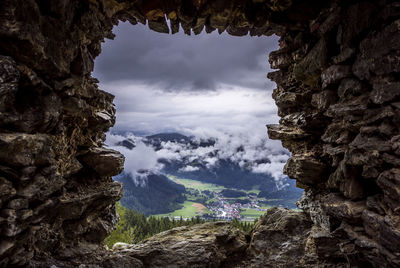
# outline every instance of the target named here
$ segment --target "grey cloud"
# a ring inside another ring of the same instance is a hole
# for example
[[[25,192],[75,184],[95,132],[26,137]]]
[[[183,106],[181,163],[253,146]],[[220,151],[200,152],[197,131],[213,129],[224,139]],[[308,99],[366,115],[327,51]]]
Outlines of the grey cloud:
[[[134,81],[150,85],[158,84],[160,88],[166,91],[197,90],[217,90],[220,83],[250,87],[256,89],[265,89],[267,84],[266,74],[269,70],[267,58],[269,51],[277,49],[277,37],[235,37],[224,34],[220,35],[216,33],[208,34],[203,33],[197,36],[186,36],[181,32],[174,35],[167,35],[154,32],[141,25],[133,26],[127,23],[121,23],[114,31],[116,35],[115,40],[107,40],[103,45],[103,52],[96,60],[94,76],[104,83],[108,83],[123,80]]]
[[[276,107],[273,102],[268,91],[262,91],[246,88],[222,89],[216,92],[211,92],[200,94],[194,94],[191,92],[180,92],[159,94],[161,92],[141,85],[135,85],[125,86],[119,85],[115,87],[111,85],[105,85],[105,89],[110,88],[112,94],[116,95],[115,101],[117,110],[117,121],[114,130],[119,131],[146,131],[150,133],[161,132],[169,130],[181,132],[185,129],[206,128],[219,129],[223,131],[236,133],[250,131],[259,133],[265,137],[266,133],[265,124],[277,122]],[[235,130],[240,128],[240,132]]]
[[[211,170],[216,167],[221,160],[229,160],[240,166],[249,165],[250,171],[254,173],[269,174],[274,178],[277,188],[281,189],[288,186],[286,177],[282,173],[283,167],[289,156],[288,152],[280,147],[279,142],[260,137],[255,139],[251,133],[241,133],[241,135],[235,135],[218,131],[214,131],[206,136],[215,140],[215,144],[207,147],[194,147],[188,144],[184,144],[171,142],[162,142],[159,150],[155,151],[153,147],[147,146],[142,142],[142,137],[127,136],[135,141],[136,147],[132,149],[128,149],[120,146],[116,146],[117,142],[125,138],[119,135],[107,134],[107,143],[112,147],[122,152],[126,156],[125,167],[125,171],[131,173],[134,178],[139,182],[138,171],[146,169],[152,172],[159,172],[163,167],[158,161],[162,159],[169,161],[179,161],[186,165],[181,171],[190,172],[200,169],[188,165],[195,160]],[[195,130],[192,135],[199,137]],[[239,146],[243,149],[238,151]],[[270,161],[264,162],[265,158]],[[213,156],[209,156],[211,152]]]

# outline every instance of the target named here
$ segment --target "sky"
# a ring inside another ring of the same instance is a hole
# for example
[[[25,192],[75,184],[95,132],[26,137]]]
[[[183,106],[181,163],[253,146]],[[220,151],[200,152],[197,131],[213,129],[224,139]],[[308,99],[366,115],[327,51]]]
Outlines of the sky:
[[[108,144],[112,146],[125,137],[117,135],[127,132],[151,134],[166,132],[176,132],[201,138],[215,137],[218,141],[213,149],[221,151],[220,158],[229,157],[240,163],[244,160],[255,160],[268,154],[272,164],[254,166],[254,173],[271,173],[278,181],[283,177],[282,168],[288,157],[288,152],[283,149],[280,142],[268,140],[266,124],[278,123],[277,109],[271,95],[276,85],[267,78],[267,73],[271,71],[269,67],[268,56],[270,52],[278,49],[278,37],[234,37],[224,33],[219,35],[216,31],[210,34],[203,33],[190,36],[184,35],[182,29],[178,34],[172,35],[157,33],[140,24],[133,26],[128,23],[120,23],[113,31],[116,36],[114,40],[106,40],[102,47],[102,53],[96,60],[93,76],[100,80],[100,88],[115,95],[116,114],[117,118],[116,124],[107,136]],[[157,152],[140,143],[135,149],[129,150],[120,146],[115,147],[126,156],[125,170],[133,175],[144,167],[150,170],[161,170],[157,160],[161,158],[176,158],[176,152],[186,152],[194,157],[201,157],[201,152],[193,152],[183,148],[174,148],[166,143],[162,151]],[[241,156],[234,154],[239,146],[246,148]],[[214,161],[209,158],[204,161]]]
[[[182,30],[173,36],[152,31],[146,26],[140,24],[133,26],[128,23],[121,23],[113,29],[116,36],[115,40],[107,40],[102,46],[102,53],[96,60],[93,76],[100,80],[100,88],[115,95],[115,102],[117,110],[117,121],[113,131],[135,131],[151,133],[178,131],[186,134],[199,133],[216,130],[224,132],[255,132],[266,136],[266,123],[274,123],[278,122],[277,109],[271,97],[275,84],[266,77],[269,70],[268,56],[271,51],[278,49],[278,37],[234,37],[224,33],[219,35],[216,31],[210,34],[203,33],[190,36],[184,35]]]

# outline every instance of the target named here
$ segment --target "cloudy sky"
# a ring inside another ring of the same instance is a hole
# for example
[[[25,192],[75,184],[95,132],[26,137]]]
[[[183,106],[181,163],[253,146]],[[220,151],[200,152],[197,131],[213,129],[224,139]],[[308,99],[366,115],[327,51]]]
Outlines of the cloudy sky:
[[[239,164],[244,161],[254,161],[268,156],[272,163],[253,166],[254,173],[268,173],[276,179],[278,187],[285,185],[282,173],[282,168],[288,157],[288,152],[283,150],[279,141],[267,140],[266,124],[278,122],[277,109],[271,97],[275,84],[267,79],[266,75],[269,71],[268,55],[272,51],[278,49],[278,37],[233,37],[226,34],[219,35],[215,32],[211,34],[203,33],[197,36],[186,36],[183,32],[173,35],[159,34],[142,25],[133,26],[127,23],[121,23],[113,29],[116,36],[115,40],[106,40],[102,47],[103,51],[96,61],[93,75],[100,80],[100,88],[115,95],[115,101],[117,112],[117,122],[111,132],[117,133],[130,132],[152,134],[163,132],[177,132],[202,138],[216,137],[218,141],[214,147],[207,149],[220,151],[219,158],[228,158]],[[121,147],[116,148],[126,156],[125,170],[133,175],[140,169],[159,170],[158,158],[169,158],[173,159],[184,152],[192,157],[202,157],[199,152],[183,148],[176,149],[167,144],[158,153],[138,141],[137,147],[131,150]],[[108,134],[108,144],[112,146],[125,137]],[[239,146],[243,146],[244,150],[240,156],[236,153]],[[207,161],[215,160],[203,158]]]
[[[116,36],[115,40],[106,40],[101,54],[96,60],[94,75],[100,80],[100,87],[116,96],[117,122],[113,131],[136,131],[154,133],[165,131],[177,131],[189,134],[197,134],[216,130],[226,132],[255,132],[259,135],[266,135],[265,124],[277,122],[276,107],[270,96],[275,85],[265,77],[269,70],[268,53],[278,48],[277,37],[233,37],[226,34],[219,35],[217,33],[186,36],[182,31],[174,35],[155,33],[142,24],[133,26],[127,23],[121,23],[113,29]]]

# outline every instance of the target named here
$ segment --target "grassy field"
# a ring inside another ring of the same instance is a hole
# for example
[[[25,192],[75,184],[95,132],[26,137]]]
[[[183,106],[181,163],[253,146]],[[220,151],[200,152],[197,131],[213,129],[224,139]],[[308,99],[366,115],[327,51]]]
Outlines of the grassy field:
[[[260,189],[259,191],[258,187],[255,187],[251,190],[242,190],[248,194],[252,193],[258,195],[260,193]]]
[[[248,200],[248,197],[246,196],[242,196],[244,197],[231,197],[233,198],[229,197],[225,197],[222,199],[227,200]]]
[[[214,192],[219,192],[226,188],[225,187],[209,183],[206,183],[195,180],[181,178],[175,177],[177,176],[168,175],[168,178],[176,183],[183,185],[187,188],[198,189],[196,190],[202,191],[206,190]]]
[[[185,201],[183,204],[184,207],[182,209],[176,210],[170,213],[164,214],[158,214],[153,216],[160,217],[169,216],[173,217],[177,216],[181,216],[184,218],[190,218],[201,214],[202,213],[199,214],[199,203],[189,202],[191,201]],[[204,212],[205,212],[204,208],[203,211]]]
[[[241,216],[244,217],[257,217],[257,218],[265,214],[267,212],[265,211],[259,211],[255,209],[245,209],[247,210],[242,210],[240,213]]]

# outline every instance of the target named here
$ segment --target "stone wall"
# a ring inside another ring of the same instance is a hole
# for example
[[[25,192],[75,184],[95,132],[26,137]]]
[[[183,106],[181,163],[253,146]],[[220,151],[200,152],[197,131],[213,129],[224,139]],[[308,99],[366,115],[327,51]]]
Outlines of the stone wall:
[[[121,154],[103,147],[106,132],[115,122],[113,96],[99,89],[95,78],[91,77],[95,57],[99,55],[103,38],[113,38],[112,27],[120,20],[136,23],[147,23],[150,29],[164,33],[177,33],[180,24],[186,34],[217,31],[237,35],[279,35],[281,49],[270,54],[271,67],[279,70],[268,75],[278,86],[273,95],[279,108],[280,125],[269,126],[269,138],[280,139],[293,154],[284,169],[306,192],[299,205],[313,222],[312,228],[305,223],[304,216],[298,216],[305,232],[310,227],[308,238],[299,235],[301,251],[307,256],[301,264],[348,263],[355,266],[400,266],[400,115],[400,2],[386,0],[370,1],[256,0],[195,0],[142,1],[137,0],[3,0],[0,6],[0,265],[7,267],[28,265],[41,267],[45,264],[69,262],[71,266],[81,263],[100,263],[119,266],[117,260],[133,259],[131,264],[141,262],[123,253],[107,257],[101,242],[116,224],[114,204],[122,195],[121,185],[112,181],[111,176],[121,172],[124,160]],[[262,242],[271,238],[260,235],[290,232],[287,227],[275,230],[274,220],[282,218],[285,212],[279,210],[270,213],[265,221],[268,227],[258,226],[252,235],[248,250],[240,249],[243,266],[269,262],[280,256],[290,256],[292,252],[280,248],[273,257],[262,251],[261,247],[279,244]],[[230,261],[219,259],[219,266]],[[290,234],[285,239],[293,240]]]
[[[291,31],[282,36],[280,50],[270,54],[271,66],[279,70],[268,75],[279,85],[273,94],[281,117],[280,124],[267,126],[270,138],[282,140],[284,146],[293,153],[283,170],[288,176],[297,180],[297,185],[307,191],[297,205],[310,215],[315,224],[310,239],[314,240],[319,257],[346,261],[353,265],[381,265],[395,267],[400,266],[400,168],[400,105],[400,2],[389,3],[365,1],[340,5],[334,3],[311,22],[308,31]]]

